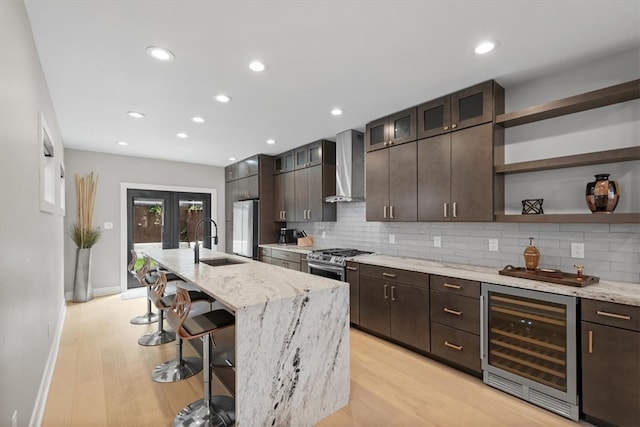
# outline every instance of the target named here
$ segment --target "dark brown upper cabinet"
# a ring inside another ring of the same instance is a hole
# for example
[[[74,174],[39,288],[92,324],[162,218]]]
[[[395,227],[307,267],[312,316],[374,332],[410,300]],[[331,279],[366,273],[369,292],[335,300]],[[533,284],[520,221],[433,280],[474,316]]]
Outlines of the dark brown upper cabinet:
[[[493,80],[482,83],[432,101],[419,105],[417,110],[418,122],[418,129],[417,138],[421,139],[474,126],[492,121],[496,111],[495,102],[504,98],[504,90]],[[497,110],[502,111],[503,106]]]
[[[225,168],[225,182],[230,182],[239,179],[239,163],[235,163],[226,167]]]
[[[259,171],[259,159],[258,155],[256,155],[251,157],[235,163],[226,167],[225,170],[225,181],[228,182],[256,175],[258,175]]]
[[[391,115],[371,122],[366,125],[365,142],[367,152],[385,148],[392,146],[414,141],[417,139],[417,111],[415,107],[404,110]]]
[[[415,222],[417,218],[417,151],[416,147],[417,141],[409,144],[394,147],[384,150],[367,153],[366,158],[366,187],[367,191],[366,216],[366,221],[390,221]]]
[[[293,171],[294,169],[294,162],[295,152],[292,150],[279,155],[274,158],[274,174],[278,174]]]
[[[296,170],[322,164],[335,164],[335,143],[331,141],[321,140],[314,142],[298,148],[294,152],[294,169]]]

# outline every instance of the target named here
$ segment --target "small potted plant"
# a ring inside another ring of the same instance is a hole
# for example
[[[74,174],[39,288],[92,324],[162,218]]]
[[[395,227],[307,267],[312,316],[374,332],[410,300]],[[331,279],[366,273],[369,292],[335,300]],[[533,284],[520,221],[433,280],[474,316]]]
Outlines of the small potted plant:
[[[77,222],[71,225],[69,231],[69,235],[76,245],[76,266],[74,280],[73,301],[78,302],[85,302],[93,299],[93,290],[91,284],[91,249],[98,240],[101,234],[100,228],[92,226],[92,219],[95,201],[96,190],[98,177],[93,172],[85,176],[75,175],[76,198],[77,204],[76,208]]]

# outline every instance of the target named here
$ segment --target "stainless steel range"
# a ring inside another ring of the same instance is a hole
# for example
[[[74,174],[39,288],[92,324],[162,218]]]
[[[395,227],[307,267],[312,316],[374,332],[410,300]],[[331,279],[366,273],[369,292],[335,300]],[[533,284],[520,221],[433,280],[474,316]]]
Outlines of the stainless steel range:
[[[347,258],[353,257],[358,255],[369,254],[373,252],[363,251],[356,249],[332,248],[330,249],[316,250],[307,255],[308,265],[308,273],[342,281],[346,280],[345,268]]]

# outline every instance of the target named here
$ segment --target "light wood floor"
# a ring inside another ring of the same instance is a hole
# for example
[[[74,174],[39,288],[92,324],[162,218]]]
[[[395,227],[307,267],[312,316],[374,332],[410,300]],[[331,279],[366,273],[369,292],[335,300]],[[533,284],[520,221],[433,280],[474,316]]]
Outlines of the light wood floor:
[[[44,415],[43,426],[169,426],[178,410],[203,396],[201,375],[176,383],[165,384],[155,383],[150,376],[153,367],[176,356],[174,343],[153,347],[138,346],[137,340],[142,334],[155,330],[156,325],[137,326],[129,324],[129,319],[145,311],[145,299],[121,300],[119,294],[95,299],[86,303],[68,305],[61,343]],[[578,424],[484,385],[480,380],[394,345],[352,329],[351,334],[351,401],[349,405],[321,422],[318,426],[496,426],[539,427],[559,426],[576,427]],[[195,353],[190,346],[184,345],[185,356]]]

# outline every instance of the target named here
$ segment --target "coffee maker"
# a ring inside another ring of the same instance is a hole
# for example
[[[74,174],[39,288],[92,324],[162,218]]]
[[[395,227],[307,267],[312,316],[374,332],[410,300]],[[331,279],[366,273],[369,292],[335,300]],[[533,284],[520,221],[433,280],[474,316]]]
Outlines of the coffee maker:
[[[295,229],[281,228],[280,231],[279,244],[295,244],[297,241],[297,233]]]

